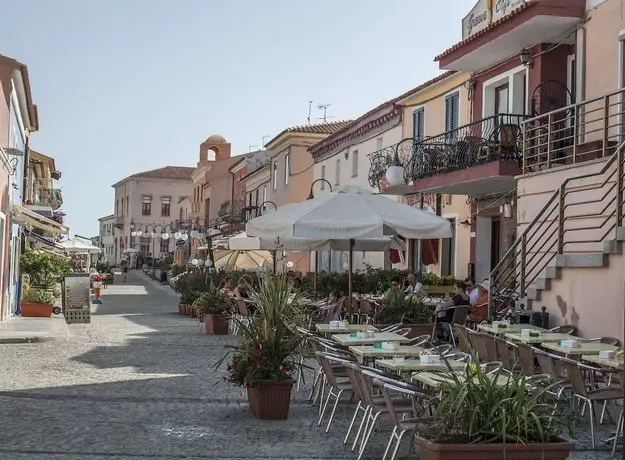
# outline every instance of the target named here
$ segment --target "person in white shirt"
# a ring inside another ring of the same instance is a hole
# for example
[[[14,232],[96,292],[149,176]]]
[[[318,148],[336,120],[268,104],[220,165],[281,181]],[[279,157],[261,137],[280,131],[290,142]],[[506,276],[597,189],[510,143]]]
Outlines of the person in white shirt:
[[[465,284],[467,288],[467,292],[469,296],[470,305],[475,306],[477,302],[479,295],[479,290],[475,284],[474,280],[470,277],[469,277],[465,279]]]
[[[424,287],[423,284],[418,281],[416,274],[411,272],[407,275],[408,287],[404,291],[404,293],[409,294],[417,294],[422,292]]]

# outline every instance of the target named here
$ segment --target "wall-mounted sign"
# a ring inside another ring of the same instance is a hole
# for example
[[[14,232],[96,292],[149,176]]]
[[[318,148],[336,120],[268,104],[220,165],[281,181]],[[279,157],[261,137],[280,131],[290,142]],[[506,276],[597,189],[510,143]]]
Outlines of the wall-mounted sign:
[[[492,15],[491,0],[478,0],[478,1],[471,11],[462,19],[462,38],[464,39],[485,28],[490,24]]]
[[[492,12],[492,22],[496,21],[500,19],[509,13],[523,4],[527,0],[494,0],[494,4]]]

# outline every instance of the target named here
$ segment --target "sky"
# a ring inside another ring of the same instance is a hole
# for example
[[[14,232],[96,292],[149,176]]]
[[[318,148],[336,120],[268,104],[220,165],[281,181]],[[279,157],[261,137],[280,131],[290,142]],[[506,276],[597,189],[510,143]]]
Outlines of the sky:
[[[194,166],[198,158],[199,144],[214,132],[227,138],[238,155],[255,148],[287,127],[307,123],[309,100],[313,100],[312,122],[320,122],[319,104],[330,104],[327,114],[331,121],[356,118],[379,104],[441,73],[433,58],[460,40],[462,18],[477,0],[385,0],[30,0],[26,2],[0,0],[3,22],[0,32],[0,53],[14,58],[28,66],[34,102],[38,105],[40,129],[31,139],[31,148],[55,158],[64,198],[63,210],[73,233],[87,236],[98,235],[98,218],[114,213],[114,194],[111,185],[132,174],[169,165]]]

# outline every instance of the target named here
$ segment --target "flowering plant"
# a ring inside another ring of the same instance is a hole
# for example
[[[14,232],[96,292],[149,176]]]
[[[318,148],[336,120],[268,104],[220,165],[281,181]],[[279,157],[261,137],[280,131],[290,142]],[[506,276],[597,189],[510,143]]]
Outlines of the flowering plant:
[[[298,302],[297,293],[292,294],[292,281],[285,275],[266,277],[261,280],[258,291],[251,290],[251,296],[256,306],[256,313],[249,319],[234,318],[239,330],[240,344],[230,347],[230,352],[216,364],[215,368],[220,367],[223,362],[228,360],[224,380],[239,386],[257,386],[262,380],[287,380],[292,378],[296,369],[301,365],[298,361],[297,355],[303,343],[303,337],[297,333],[296,328],[304,318],[304,313]]]

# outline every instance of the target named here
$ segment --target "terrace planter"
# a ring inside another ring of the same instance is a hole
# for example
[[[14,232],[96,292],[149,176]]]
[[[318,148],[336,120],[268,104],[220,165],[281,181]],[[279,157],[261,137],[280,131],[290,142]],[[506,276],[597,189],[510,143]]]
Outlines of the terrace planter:
[[[455,291],[455,286],[424,286],[425,293],[426,291],[428,296],[437,295],[453,294]]]
[[[434,323],[424,323],[420,324],[401,324],[399,328],[407,328],[411,329],[411,330],[407,337],[411,339],[423,335],[431,335],[434,327]],[[380,330],[381,330],[392,325],[388,324],[384,325],[376,324],[373,326]]]
[[[566,460],[574,446],[571,442],[559,442],[539,444],[437,444],[417,436],[415,438],[421,448],[421,460],[428,460]]]
[[[264,380],[259,382],[257,388],[251,387],[247,387],[247,394],[250,407],[258,419],[277,420],[287,419],[290,406],[291,393],[292,387],[295,382],[294,380]]]
[[[53,310],[53,304],[45,304],[26,302],[22,302],[20,305],[20,315],[23,317],[51,317]]]
[[[206,333],[210,335],[227,335],[229,328],[229,320],[228,316],[223,315],[211,314],[204,314],[204,322]]]

